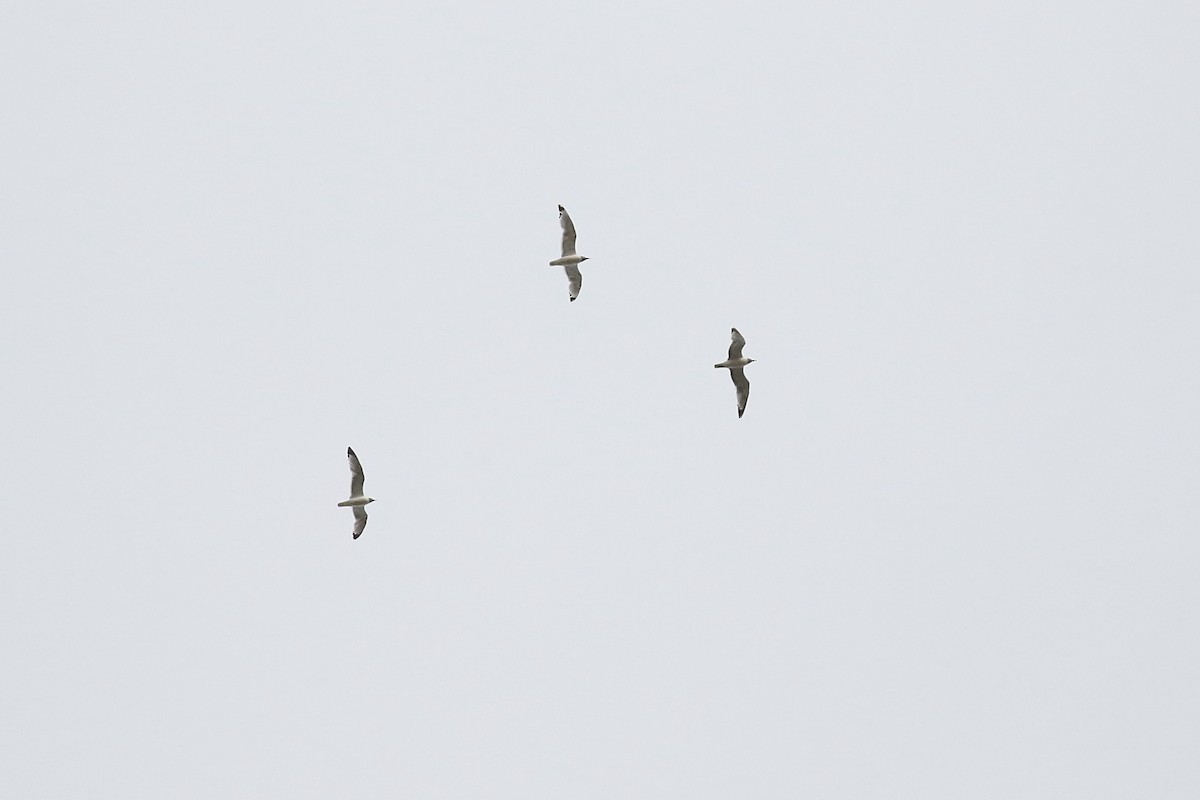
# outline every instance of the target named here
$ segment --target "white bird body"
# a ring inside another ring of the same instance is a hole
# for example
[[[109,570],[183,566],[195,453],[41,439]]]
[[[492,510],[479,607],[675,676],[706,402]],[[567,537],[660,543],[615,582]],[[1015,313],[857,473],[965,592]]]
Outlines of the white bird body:
[[[358,458],[352,449],[348,447],[347,454],[352,475],[350,497],[346,500],[338,503],[338,507],[352,507],[355,520],[352,538],[357,539],[365,529],[368,517],[364,507],[375,499],[364,495],[363,488],[365,479],[363,470]]]
[[[560,222],[562,229],[562,256],[548,263],[552,266],[562,266],[568,279],[569,289],[569,298],[572,303],[577,298],[582,286],[582,276],[578,268],[579,264],[589,258],[576,253],[576,233],[572,220],[563,206],[559,205]]]
[[[728,353],[728,358],[723,362],[715,364],[713,368],[728,368],[736,389],[739,419],[743,416],[748,399],[750,386],[748,380],[745,376],[743,368],[755,360],[743,356],[742,351],[745,345],[745,340],[735,327],[731,331],[731,343]]]

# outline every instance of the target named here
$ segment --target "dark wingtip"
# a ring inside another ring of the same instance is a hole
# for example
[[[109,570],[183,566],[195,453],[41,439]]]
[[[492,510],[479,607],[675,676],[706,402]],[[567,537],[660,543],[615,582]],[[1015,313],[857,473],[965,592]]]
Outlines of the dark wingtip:
[[[744,411],[744,409],[739,409],[738,414],[739,419],[742,418]]]
[[[560,204],[559,203],[558,208],[558,209],[560,213],[564,211],[565,211],[564,207]]]
[[[350,457],[351,456],[355,455],[354,452],[351,447],[347,447],[347,453]]]
[[[572,297],[568,299],[571,301],[569,302],[573,302],[578,298]]]

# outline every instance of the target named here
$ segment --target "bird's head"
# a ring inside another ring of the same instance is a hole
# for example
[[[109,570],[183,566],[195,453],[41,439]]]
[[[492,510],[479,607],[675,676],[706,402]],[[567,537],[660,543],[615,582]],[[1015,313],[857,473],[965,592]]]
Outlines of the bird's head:
[[[752,363],[757,360],[756,359],[748,358],[747,361],[747,363]]]
[[[581,256],[580,261],[581,262],[590,258],[586,256]]]
[[[369,497],[366,499],[366,503],[368,504],[375,501],[375,498]]]

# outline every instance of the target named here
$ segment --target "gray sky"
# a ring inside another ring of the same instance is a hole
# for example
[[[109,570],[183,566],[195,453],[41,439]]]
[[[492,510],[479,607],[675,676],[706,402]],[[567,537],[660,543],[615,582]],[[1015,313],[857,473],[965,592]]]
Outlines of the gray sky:
[[[1200,420],[1200,244],[1200,13],[1194,3],[550,3],[239,3],[8,3],[0,27],[0,352],[4,363],[0,526],[0,793],[8,797],[815,798],[1193,798],[1199,791]],[[580,301],[568,303],[555,204],[569,208],[587,261]],[[741,421],[723,360],[731,325],[746,335],[753,395]],[[373,503],[365,536],[352,542],[346,445],[360,454]]]

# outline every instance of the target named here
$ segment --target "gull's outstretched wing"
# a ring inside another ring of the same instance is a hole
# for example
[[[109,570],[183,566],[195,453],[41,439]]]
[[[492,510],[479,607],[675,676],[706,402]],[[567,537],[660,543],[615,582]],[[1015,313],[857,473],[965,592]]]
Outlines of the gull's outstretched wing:
[[[347,451],[352,478],[350,498],[363,496],[364,476],[363,469],[358,458],[352,449],[348,447]],[[365,512],[362,519],[365,519]]]
[[[732,380],[736,388],[737,392],[738,416],[741,418],[746,407],[750,390],[750,384],[744,373],[743,368],[731,368],[730,372]]]
[[[563,206],[559,205],[560,221],[563,230],[562,239],[562,256],[565,257],[576,254],[576,232],[572,221],[569,215]]]
[[[728,353],[730,360],[734,359],[741,358],[745,340],[736,328],[731,328],[731,344]]]
[[[564,268],[569,281],[569,287],[570,301],[574,301],[578,296],[581,289],[582,281],[582,275],[577,265],[567,265]]]
[[[367,523],[368,516],[363,506],[354,506],[353,511],[355,519],[355,523],[353,531],[353,539],[357,539],[363,532]]]

